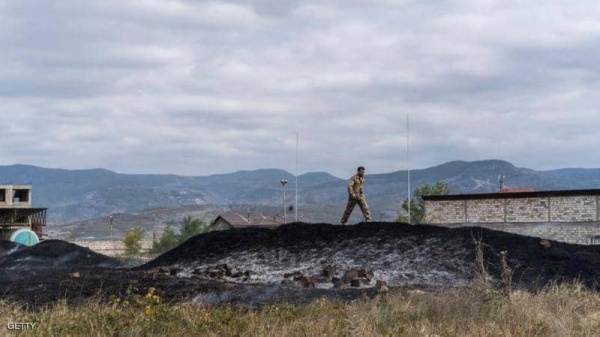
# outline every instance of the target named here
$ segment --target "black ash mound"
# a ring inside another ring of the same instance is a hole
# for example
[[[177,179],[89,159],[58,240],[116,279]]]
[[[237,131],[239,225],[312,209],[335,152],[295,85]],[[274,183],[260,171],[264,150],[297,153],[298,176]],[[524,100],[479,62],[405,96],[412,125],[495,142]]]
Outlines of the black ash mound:
[[[33,246],[22,248],[4,256],[0,255],[0,268],[20,268],[43,267],[120,267],[122,263],[113,258],[100,254],[96,253],[89,249],[67,242],[59,240],[47,240]]]
[[[470,284],[476,277],[475,258],[477,246],[474,239],[481,238],[485,263],[489,275],[495,282],[500,279],[500,251],[508,251],[508,264],[514,271],[513,282],[515,286],[528,287],[546,284],[551,281],[565,281],[580,280],[590,286],[597,287],[600,267],[600,247],[575,245],[543,240],[480,228],[469,227],[453,229],[426,225],[409,225],[393,223],[365,223],[354,226],[334,226],[327,224],[314,224],[294,223],[275,229],[243,229],[209,233],[197,236],[139,268],[143,270],[170,268],[178,270],[178,275],[187,276],[222,265],[234,271],[251,271],[250,282],[279,283],[294,273],[308,276],[322,274],[325,267],[334,266],[338,276],[343,278],[343,273],[357,267],[373,272],[373,280],[381,280],[392,286],[458,286]]]
[[[15,252],[18,250],[26,247],[24,245],[10,241],[5,240],[1,240],[3,241],[0,241],[0,258],[7,255]]]

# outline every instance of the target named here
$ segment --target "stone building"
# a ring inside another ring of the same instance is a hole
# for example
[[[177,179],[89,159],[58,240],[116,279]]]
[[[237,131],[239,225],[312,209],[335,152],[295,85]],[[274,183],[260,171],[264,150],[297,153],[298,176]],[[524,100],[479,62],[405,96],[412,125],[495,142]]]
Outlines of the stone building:
[[[566,242],[584,244],[600,244],[600,189],[588,190],[537,191],[509,193],[469,194],[457,195],[423,196],[425,211],[425,223],[451,227],[470,226],[478,226],[525,235]]]

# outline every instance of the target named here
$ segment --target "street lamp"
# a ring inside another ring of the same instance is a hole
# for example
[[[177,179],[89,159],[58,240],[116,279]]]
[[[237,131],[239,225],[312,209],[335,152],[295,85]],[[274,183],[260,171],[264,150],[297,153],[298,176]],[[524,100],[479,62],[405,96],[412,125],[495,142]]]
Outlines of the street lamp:
[[[286,210],[286,206],[285,189],[285,185],[286,185],[288,181],[285,179],[283,179],[279,182],[281,182],[283,194],[283,204],[284,224],[286,224],[286,215],[287,217]]]

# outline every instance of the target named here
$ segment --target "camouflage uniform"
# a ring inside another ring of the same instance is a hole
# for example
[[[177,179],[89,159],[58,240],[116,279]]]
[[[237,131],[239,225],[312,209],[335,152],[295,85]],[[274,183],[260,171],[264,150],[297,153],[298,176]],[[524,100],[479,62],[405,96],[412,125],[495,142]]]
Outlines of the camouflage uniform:
[[[348,185],[348,192],[349,196],[347,205],[345,211],[341,220],[341,225],[346,223],[356,204],[358,204],[363,214],[366,221],[371,221],[371,217],[366,199],[363,193],[363,186],[364,178],[357,174],[350,178]]]

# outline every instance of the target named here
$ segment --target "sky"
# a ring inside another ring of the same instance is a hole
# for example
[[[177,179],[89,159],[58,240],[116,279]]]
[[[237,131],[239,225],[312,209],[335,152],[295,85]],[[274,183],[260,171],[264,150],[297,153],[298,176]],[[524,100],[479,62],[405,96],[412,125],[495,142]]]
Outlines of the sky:
[[[570,167],[600,167],[600,19],[600,1],[381,0],[326,0],[322,1],[254,0],[195,1],[175,0],[54,1],[0,0],[0,129],[3,135],[0,150],[0,165],[22,164],[71,169],[104,168],[123,173],[149,173],[191,175],[195,176],[265,168],[279,168],[295,173],[296,138],[298,134],[298,173],[324,171],[343,177],[351,175],[359,164],[367,167],[367,173],[385,173],[407,168],[407,115],[410,121],[410,168],[424,168],[455,160],[503,159],[520,166],[541,170]]]

